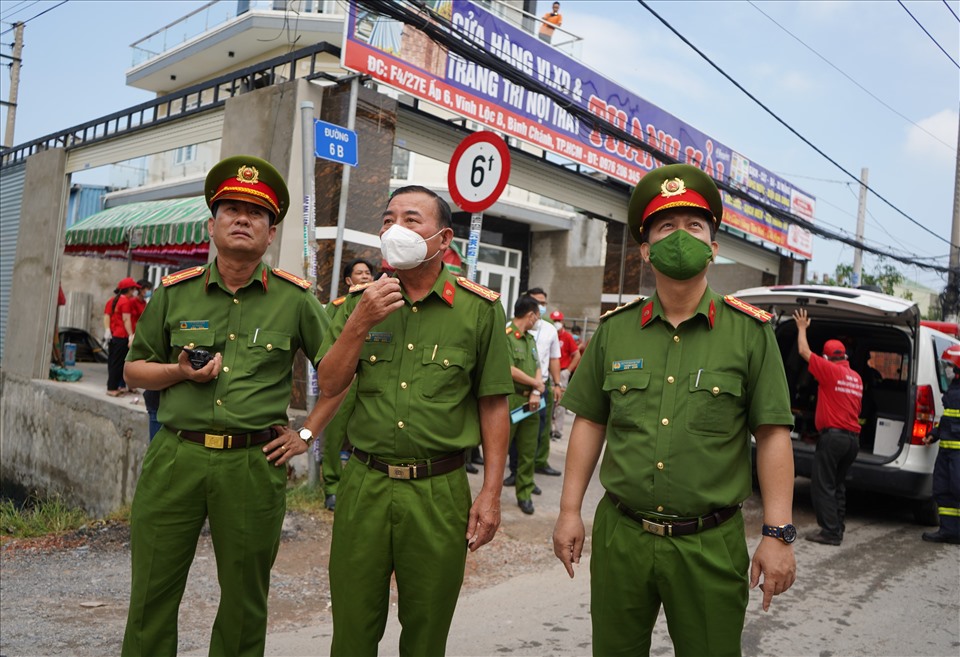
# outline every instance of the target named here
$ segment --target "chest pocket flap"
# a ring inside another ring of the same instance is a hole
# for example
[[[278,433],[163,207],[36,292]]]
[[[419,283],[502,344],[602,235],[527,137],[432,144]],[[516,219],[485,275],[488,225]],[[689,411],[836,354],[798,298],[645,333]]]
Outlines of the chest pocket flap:
[[[205,348],[212,347],[215,343],[215,331],[210,329],[188,330],[176,329],[171,332],[171,346],[181,348],[185,347],[190,348],[204,347]]]
[[[743,393],[741,376],[733,374],[703,370],[690,373],[688,387],[690,395],[689,410],[687,414],[687,429],[692,432],[703,434],[723,434],[728,432],[742,409],[741,397]]]
[[[384,366],[393,360],[396,346],[392,343],[378,342],[365,342],[361,349],[358,366],[358,372],[357,387],[358,391],[367,394],[382,394],[388,382],[387,377],[383,372],[386,368]]]
[[[423,376],[420,386],[422,397],[436,401],[442,401],[455,399],[462,395],[464,389],[469,389],[470,383],[466,373],[468,365],[468,352],[462,348],[437,346],[435,353],[432,345],[423,348],[421,359],[423,367]]]
[[[650,373],[642,370],[627,370],[618,372],[610,372],[606,374],[603,384],[603,390],[608,394],[610,402],[609,423],[614,426],[628,428],[639,428],[643,422],[647,395],[645,394],[650,382]]]
[[[278,349],[286,351],[290,351],[291,340],[289,335],[280,332],[260,330],[250,334],[249,339],[248,346],[253,349],[262,349],[269,352]]]

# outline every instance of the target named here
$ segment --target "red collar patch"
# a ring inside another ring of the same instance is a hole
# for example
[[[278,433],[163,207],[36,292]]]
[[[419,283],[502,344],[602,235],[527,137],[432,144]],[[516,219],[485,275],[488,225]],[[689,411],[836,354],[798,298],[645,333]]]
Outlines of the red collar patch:
[[[708,319],[709,325],[711,329],[714,327],[716,312],[715,300],[711,299],[709,306],[708,315]]]
[[[453,307],[454,303],[455,295],[456,291],[455,287],[452,282],[448,280],[444,284],[443,292],[441,296],[444,301],[449,305],[447,306]]]
[[[641,327],[645,327],[653,318],[653,301],[649,301],[643,308],[641,312]]]

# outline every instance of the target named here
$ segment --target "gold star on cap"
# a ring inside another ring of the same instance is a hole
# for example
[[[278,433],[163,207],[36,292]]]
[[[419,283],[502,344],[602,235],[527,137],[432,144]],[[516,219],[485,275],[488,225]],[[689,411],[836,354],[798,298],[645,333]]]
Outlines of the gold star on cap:
[[[661,185],[661,196],[665,197],[669,197],[681,195],[686,192],[685,184],[681,178],[672,178],[674,179],[665,180]]]
[[[254,166],[244,165],[239,168],[237,175],[237,180],[240,182],[250,184],[255,184],[259,182],[259,172]]]

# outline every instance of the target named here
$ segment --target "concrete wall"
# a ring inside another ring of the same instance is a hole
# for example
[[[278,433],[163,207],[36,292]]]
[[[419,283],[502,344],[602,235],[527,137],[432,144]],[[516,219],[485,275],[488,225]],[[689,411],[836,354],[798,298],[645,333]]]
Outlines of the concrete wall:
[[[109,403],[74,391],[50,381],[24,378],[0,371],[0,427],[3,457],[0,461],[0,478],[43,496],[59,495],[65,503],[78,506],[91,515],[101,517],[131,502],[137,478],[147,446],[147,416],[142,410]]]
[[[548,293],[548,311],[559,309],[566,315],[577,317],[598,317],[600,313],[600,292],[603,280],[605,251],[605,223],[584,218],[575,222],[570,231],[555,231],[537,232],[533,234],[530,252],[529,287],[541,287]]]
[[[23,223],[19,232],[10,296],[8,320],[6,328],[2,369],[8,374],[30,378],[47,377],[57,310],[59,270],[59,259],[63,251],[65,239],[65,208],[68,194],[67,179],[65,174],[66,154],[61,148],[35,154],[27,160],[21,215]]]

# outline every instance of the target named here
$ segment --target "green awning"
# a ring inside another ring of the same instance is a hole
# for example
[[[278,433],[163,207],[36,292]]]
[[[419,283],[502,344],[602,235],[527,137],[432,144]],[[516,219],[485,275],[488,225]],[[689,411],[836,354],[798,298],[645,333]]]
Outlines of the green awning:
[[[207,222],[210,212],[203,197],[196,197],[132,203],[108,209],[92,215],[75,224],[66,231],[66,245],[69,252],[80,247],[105,247],[113,245],[124,245],[132,248],[156,246],[195,245],[208,243]]]

